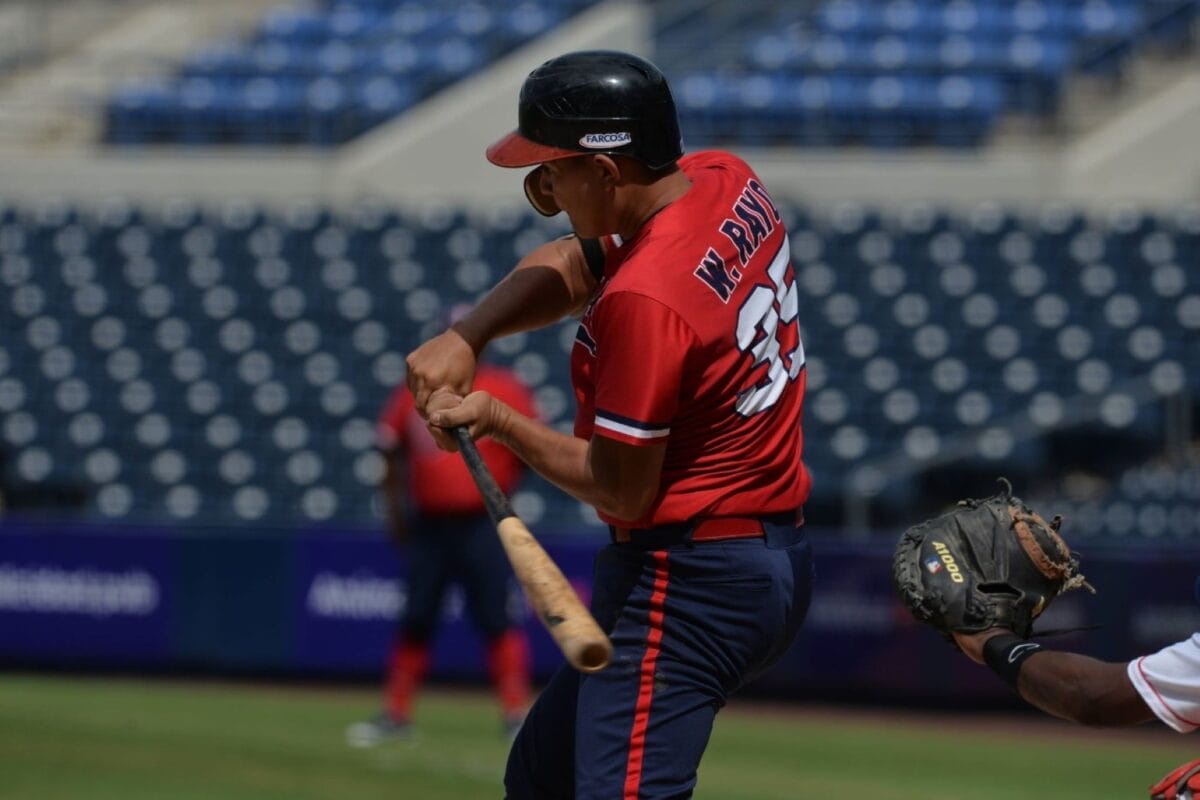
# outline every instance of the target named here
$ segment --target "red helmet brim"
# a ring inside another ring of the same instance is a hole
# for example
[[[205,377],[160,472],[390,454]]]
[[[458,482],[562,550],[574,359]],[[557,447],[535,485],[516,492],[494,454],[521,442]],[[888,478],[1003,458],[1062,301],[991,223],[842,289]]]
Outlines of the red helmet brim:
[[[523,136],[519,132],[514,130],[488,147],[485,154],[489,161],[497,166],[513,168],[531,166],[547,162],[586,154],[579,152],[537,143]]]

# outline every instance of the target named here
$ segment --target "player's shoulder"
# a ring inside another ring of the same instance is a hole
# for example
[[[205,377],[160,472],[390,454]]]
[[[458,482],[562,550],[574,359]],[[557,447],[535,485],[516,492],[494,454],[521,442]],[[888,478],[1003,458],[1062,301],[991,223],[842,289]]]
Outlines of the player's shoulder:
[[[705,170],[722,170],[752,177],[756,175],[753,169],[745,160],[734,154],[723,150],[705,150],[687,154],[680,159],[679,166],[686,173],[690,175]]]
[[[643,321],[658,320],[651,325],[680,325],[696,334],[705,327],[704,317],[709,311],[698,294],[678,275],[668,271],[641,270],[638,274],[619,274],[605,288],[598,300],[595,307],[600,314],[622,320],[622,324],[630,326],[629,334],[637,335],[632,329],[640,326]]]
[[[1187,654],[1189,659],[1194,660],[1200,659],[1200,630],[1190,636],[1165,647],[1164,650],[1170,650],[1178,654]]]
[[[1167,645],[1157,652],[1146,655],[1136,659],[1132,663],[1136,664],[1141,663],[1149,664],[1156,669],[1160,669],[1167,665],[1189,664],[1191,670],[1200,667],[1200,630],[1186,638],[1171,644]],[[1195,673],[1195,679],[1200,682],[1200,673]]]

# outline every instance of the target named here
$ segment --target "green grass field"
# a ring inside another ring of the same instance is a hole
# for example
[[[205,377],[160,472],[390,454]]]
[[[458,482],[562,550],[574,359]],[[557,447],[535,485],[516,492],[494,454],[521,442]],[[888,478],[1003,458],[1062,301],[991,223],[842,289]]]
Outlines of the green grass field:
[[[344,727],[374,710],[378,695],[373,690],[173,681],[38,676],[0,673],[0,797],[4,800],[192,800],[374,800],[498,800],[506,745],[492,701],[486,693],[431,691],[422,696],[417,720],[422,732],[418,741],[356,751],[343,744]],[[1114,800],[1146,797],[1146,787],[1177,764],[1200,754],[1188,738],[1155,730],[1088,732],[1053,720],[841,713],[736,704],[722,714],[701,771],[698,800],[795,800],[851,797],[875,800]]]

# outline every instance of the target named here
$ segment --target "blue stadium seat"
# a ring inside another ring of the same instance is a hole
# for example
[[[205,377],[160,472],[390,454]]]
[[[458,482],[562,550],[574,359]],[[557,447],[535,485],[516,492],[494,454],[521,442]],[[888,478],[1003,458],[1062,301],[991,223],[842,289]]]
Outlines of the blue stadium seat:
[[[757,143],[781,138],[773,129],[790,116],[806,128],[815,108],[826,114],[834,103],[846,102],[848,111],[796,136],[792,144],[817,145],[865,143],[888,147],[927,144],[974,146],[986,140],[1001,110],[1046,117],[1057,113],[1063,80],[1076,68],[1116,75],[1145,37],[1174,23],[1185,26],[1196,10],[1153,11],[1153,3],[1136,3],[1131,0],[1090,0],[1086,3],[1046,0],[1003,3],[992,0],[957,0],[947,3],[924,0],[829,0],[810,7],[784,7],[771,13],[719,19],[720,31],[699,14],[691,24],[676,24],[660,41],[668,72],[679,86],[696,77],[700,82],[681,106],[681,116],[692,141]],[[733,62],[699,65],[698,42],[717,38],[739,44]],[[939,95],[915,80],[933,81],[956,78],[940,99],[942,120],[930,110]],[[799,94],[773,82],[780,77],[805,82]],[[741,126],[723,125],[713,117],[714,110],[745,121]],[[841,76],[863,82],[842,84],[833,92],[831,81]],[[757,87],[743,93],[721,81]],[[1001,102],[993,108],[996,92]]]
[[[441,326],[447,309],[491,284],[516,255],[558,231],[527,212],[469,212],[434,206],[407,213],[367,205],[341,214],[300,204],[276,213],[236,203],[212,211],[172,202],[153,211],[116,204],[101,214],[65,207],[5,208],[0,226],[0,272],[7,312],[0,321],[0,433],[19,482],[74,481],[89,487],[89,511],[101,517],[286,524],[374,518],[378,463],[371,449],[373,419],[389,390],[403,380],[405,352]],[[1029,215],[990,205],[955,212],[916,206],[886,214],[852,204],[817,214],[783,203],[780,211],[794,222],[792,249],[806,310],[801,319],[808,362],[806,456],[818,477],[813,501],[836,504],[845,481],[867,481],[874,459],[900,456],[925,464],[952,441],[995,470],[1029,474],[1051,459],[1045,437],[1014,436],[1023,424],[1054,432],[1079,408],[1089,409],[1084,430],[1141,448],[1161,438],[1163,408],[1136,398],[1129,381],[1142,381],[1163,395],[1199,387],[1187,368],[1200,334],[1200,291],[1185,265],[1200,241],[1200,217],[1186,210],[1164,217],[1125,211],[1091,219],[1070,208],[1047,207]],[[573,412],[567,365],[577,323],[568,320],[554,329],[505,338],[491,348],[497,361],[514,367],[531,384],[546,422],[569,430]],[[533,480],[522,489],[521,505],[547,523],[578,527],[585,518],[575,502]],[[1145,521],[1137,497],[1111,511],[1113,536],[1159,529],[1182,501],[1163,496]],[[901,503],[914,486],[907,480],[892,488],[886,502]]]
[[[215,41],[184,60],[170,80],[125,85],[115,92],[107,108],[106,141],[121,145],[171,143],[202,145],[227,144],[336,146],[397,116],[427,96],[468,75],[556,25],[585,6],[587,2],[558,3],[548,0],[490,4],[458,0],[447,3],[328,3],[308,8],[280,9],[268,13],[248,39]]]

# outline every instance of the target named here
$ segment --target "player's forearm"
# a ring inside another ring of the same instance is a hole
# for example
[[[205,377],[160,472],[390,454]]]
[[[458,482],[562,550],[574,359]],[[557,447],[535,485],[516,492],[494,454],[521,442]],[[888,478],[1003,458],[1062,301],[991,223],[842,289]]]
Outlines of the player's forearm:
[[[625,504],[618,486],[608,485],[593,469],[589,442],[561,432],[507,408],[504,421],[491,435],[506,446],[532,469],[548,481],[577,499],[589,504],[601,511],[621,518]]]
[[[580,268],[581,255],[577,257],[571,248],[579,248],[578,243],[572,240],[552,242],[538,248],[520,261],[516,268],[485,295],[475,308],[453,326],[477,354],[492,340],[512,333],[544,327],[582,308],[590,298],[595,283]]]
[[[1148,721],[1155,718],[1128,679],[1124,665],[1106,662],[1078,654],[1044,649],[1028,658],[1022,666],[1017,683],[1018,692],[1027,702],[1052,715],[1085,725],[1102,726],[1130,725]]]

